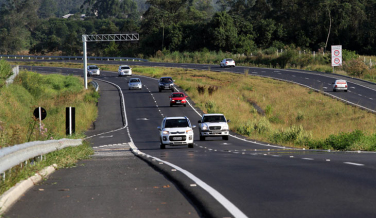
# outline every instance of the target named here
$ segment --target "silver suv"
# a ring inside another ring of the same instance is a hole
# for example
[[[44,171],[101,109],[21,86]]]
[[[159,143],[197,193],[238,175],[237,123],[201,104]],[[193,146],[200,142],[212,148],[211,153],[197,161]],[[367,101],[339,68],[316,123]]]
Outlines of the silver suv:
[[[228,140],[229,138],[229,129],[228,122],[230,122],[230,120],[226,120],[225,116],[222,114],[203,114],[202,119],[198,121],[199,125],[200,141],[204,141],[206,136],[207,137],[222,137],[223,140]]]
[[[180,145],[188,145],[189,148],[193,148],[194,133],[193,130],[196,126],[194,124],[192,127],[190,120],[186,117],[165,117],[162,121],[161,126],[157,127],[160,133],[160,143],[161,141],[160,147],[161,149],[165,149],[165,145],[169,145],[173,146]]]

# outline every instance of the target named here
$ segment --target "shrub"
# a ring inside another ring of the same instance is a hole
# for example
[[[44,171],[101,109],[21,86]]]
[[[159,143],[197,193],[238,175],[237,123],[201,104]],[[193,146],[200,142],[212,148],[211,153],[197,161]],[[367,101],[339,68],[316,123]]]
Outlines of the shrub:
[[[354,59],[344,62],[343,67],[343,68],[349,75],[354,76],[358,76],[358,77],[363,75],[364,74],[368,71],[368,67],[366,66],[364,62],[359,59]]]
[[[207,102],[206,102],[205,106],[207,110],[207,113],[216,113],[218,111],[216,103],[213,101],[209,101]]]
[[[343,61],[348,61],[353,59],[357,59],[358,57],[358,56],[355,51],[351,51],[344,49],[343,48],[342,53]]]
[[[200,95],[204,95],[205,91],[205,88],[207,88],[203,85],[199,85],[197,86],[197,90],[199,94]]]
[[[293,126],[285,130],[283,129],[271,135],[271,141],[275,142],[276,143],[292,143],[296,144],[303,145],[307,144],[311,139],[312,138],[312,134],[311,133],[304,130],[302,126]]]
[[[343,133],[343,132],[338,135],[331,135],[326,139],[325,139],[324,143],[328,146],[332,147],[333,149],[340,150],[344,150],[353,145],[354,143],[359,142],[362,137],[364,137],[364,133],[363,132],[359,130],[355,130],[355,131],[348,133]]]
[[[209,96],[211,96],[214,92],[218,90],[218,87],[216,86],[209,86],[208,89]]]
[[[1,61],[0,59],[0,88],[5,85],[6,78],[7,80],[12,74],[12,68],[10,64],[9,63],[2,59]]]

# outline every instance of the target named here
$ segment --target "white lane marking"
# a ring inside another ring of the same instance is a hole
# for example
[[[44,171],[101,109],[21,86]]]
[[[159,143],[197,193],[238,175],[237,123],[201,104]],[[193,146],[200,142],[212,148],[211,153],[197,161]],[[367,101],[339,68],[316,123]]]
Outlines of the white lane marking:
[[[368,99],[373,100],[373,98],[370,98]]]
[[[359,94],[357,95],[361,96],[363,95]]]
[[[98,138],[112,138],[114,136],[112,135],[108,136],[101,136]]]
[[[355,89],[355,87],[351,87],[349,88]]]
[[[312,158],[301,158],[304,160],[315,160]]]
[[[183,169],[178,166],[166,161],[159,159],[159,158],[148,155],[148,157],[150,157],[159,162],[162,162],[167,165],[179,171],[185,175],[193,181],[199,186],[205,190],[212,196],[235,217],[243,218],[247,218],[247,216],[231,202],[229,200],[216,190],[194,175],[188,171]],[[137,148],[133,143],[130,143],[131,147],[132,147],[136,148],[131,150],[135,152],[135,153],[139,155],[143,154],[143,152],[140,152]]]
[[[309,78],[306,78],[304,79],[309,80]]]
[[[327,87],[324,87],[322,88],[327,89]]]
[[[357,163],[349,162],[344,162],[344,164],[352,165],[359,166],[364,166],[364,164]]]

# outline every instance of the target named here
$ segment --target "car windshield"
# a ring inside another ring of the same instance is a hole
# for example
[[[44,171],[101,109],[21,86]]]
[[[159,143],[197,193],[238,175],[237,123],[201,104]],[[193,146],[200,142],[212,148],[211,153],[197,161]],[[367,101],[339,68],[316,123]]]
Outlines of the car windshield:
[[[131,68],[127,66],[125,67],[121,67],[121,69],[129,69]]]
[[[165,124],[165,128],[174,128],[185,127],[189,127],[189,124],[187,120],[185,119],[168,119]]]
[[[162,78],[161,77],[160,82],[164,82],[167,83],[172,82],[172,79],[170,78]]]
[[[89,69],[98,69],[98,67],[96,66],[89,66]]]
[[[140,80],[138,79],[131,79],[130,81],[131,83],[136,82],[140,82]]]
[[[226,122],[225,117],[223,116],[204,116],[203,122]]]
[[[172,97],[184,97],[184,95],[179,93],[180,94],[172,94]]]

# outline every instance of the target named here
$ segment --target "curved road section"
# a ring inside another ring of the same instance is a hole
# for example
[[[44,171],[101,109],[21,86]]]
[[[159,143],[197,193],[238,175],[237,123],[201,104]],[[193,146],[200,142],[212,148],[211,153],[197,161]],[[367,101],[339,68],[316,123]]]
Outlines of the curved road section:
[[[187,116],[195,124],[200,117],[201,111],[193,107],[169,107],[168,97],[170,92],[159,93],[156,79],[141,77],[144,85],[143,90],[127,90],[127,78],[118,78],[114,72],[104,72],[100,79],[116,84],[123,89],[127,116],[128,128],[116,131],[123,135],[121,139],[111,133],[91,138],[96,148],[106,143],[105,137],[113,136],[110,140],[118,140],[123,143],[133,143],[149,162],[155,162],[155,165],[170,165],[170,175],[177,170],[187,172],[206,184],[222,196],[242,213],[235,213],[227,208],[233,217],[317,217],[376,217],[376,210],[374,206],[376,202],[376,166],[375,153],[341,152],[296,150],[247,140],[233,134],[229,141],[223,141],[217,138],[199,141],[198,130],[195,128],[195,146],[192,150],[186,147],[169,147],[163,150],[159,149],[159,137],[157,127],[165,116]],[[308,73],[297,71],[237,67],[233,69],[235,73],[244,73],[246,69],[250,75],[272,76],[281,79],[288,80],[318,89],[371,110],[375,109],[375,101],[376,95],[374,84],[347,78],[350,88],[348,93],[332,93],[329,85],[334,79],[331,75]],[[190,68],[221,70],[219,66],[205,65],[184,65],[149,63],[141,63],[168,67],[174,66]],[[205,189],[211,195],[199,182],[195,182],[187,177],[187,183],[192,188],[196,187]],[[73,73],[81,74],[83,70],[59,69],[61,73]],[[42,71],[56,72],[56,69],[34,67],[33,70]],[[121,112],[117,114],[121,121]]]

